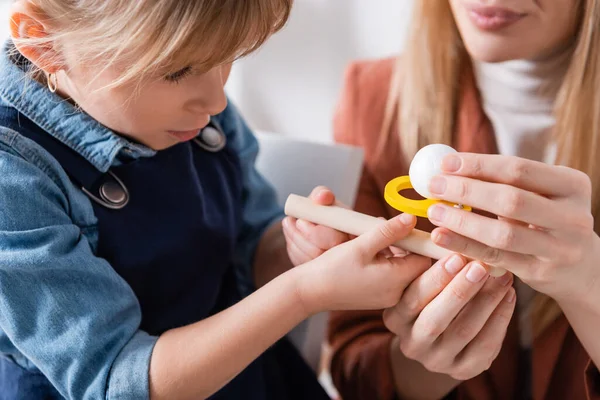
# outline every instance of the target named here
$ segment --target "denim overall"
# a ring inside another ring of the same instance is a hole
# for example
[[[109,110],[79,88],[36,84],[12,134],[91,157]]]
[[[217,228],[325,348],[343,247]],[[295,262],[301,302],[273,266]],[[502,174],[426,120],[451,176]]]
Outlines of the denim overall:
[[[98,220],[99,236],[97,255],[107,260],[120,276],[126,280],[136,294],[142,310],[141,329],[154,335],[204,319],[238,302],[241,298],[231,266],[231,256],[240,227],[242,202],[242,191],[238,156],[225,142],[225,136],[221,134],[217,115],[194,141],[178,144],[151,157],[138,159],[112,168],[106,173],[100,172],[79,154],[57,140],[16,110],[9,107],[0,107],[0,125],[12,127],[41,146],[57,159],[72,180],[90,197]],[[282,339],[210,399],[328,399],[313,373],[286,339]],[[5,359],[0,359],[0,399],[62,399],[60,395],[42,374],[27,372]]]

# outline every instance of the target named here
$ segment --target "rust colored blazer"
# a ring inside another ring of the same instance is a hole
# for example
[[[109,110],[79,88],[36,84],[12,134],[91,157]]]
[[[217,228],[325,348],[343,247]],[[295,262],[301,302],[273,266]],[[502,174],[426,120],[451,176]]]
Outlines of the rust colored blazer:
[[[395,59],[355,62],[347,70],[343,95],[336,111],[334,132],[336,141],[362,147],[365,151],[365,162],[355,209],[367,214],[389,218],[398,213],[384,203],[383,192],[385,184],[394,177],[408,174],[409,161],[399,156],[398,143],[391,142],[385,149],[384,158],[375,156]],[[334,382],[344,400],[387,400],[396,398],[390,359],[390,344],[393,336],[382,323],[382,311],[366,312],[332,312],[328,329],[328,339],[333,349],[331,371]],[[536,400],[589,399],[600,400],[600,375],[565,318],[561,316],[533,343],[533,393]],[[477,377],[461,384],[454,393],[458,399],[516,399],[519,342],[517,318],[512,318],[502,350],[490,369]],[[493,129],[482,109],[471,66],[463,73],[456,128],[453,139],[455,148],[462,152],[497,153]],[[430,230],[431,226],[427,220],[419,220],[418,229]]]

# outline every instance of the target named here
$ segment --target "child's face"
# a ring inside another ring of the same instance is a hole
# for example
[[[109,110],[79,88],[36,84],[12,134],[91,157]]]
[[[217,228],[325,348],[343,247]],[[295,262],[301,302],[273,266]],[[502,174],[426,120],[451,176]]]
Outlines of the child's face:
[[[515,59],[540,59],[548,56],[567,45],[574,38],[578,24],[578,12],[580,8],[580,0],[449,0],[455,20],[468,51],[474,59],[486,62],[497,62]]]
[[[224,87],[231,69],[231,63],[217,67],[203,74],[187,73],[183,70],[169,77],[181,76],[177,82],[170,81],[161,76],[144,83],[138,89],[132,84],[112,89],[102,89],[119,77],[119,71],[115,68],[110,68],[103,71],[101,65],[96,68],[86,68],[78,66],[76,62],[67,62],[72,66],[67,74],[63,69],[57,75],[60,93],[72,99],[87,113],[102,124],[114,131],[156,150],[165,149],[182,141],[191,140],[199,130],[208,124],[210,117],[223,111],[227,103]]]

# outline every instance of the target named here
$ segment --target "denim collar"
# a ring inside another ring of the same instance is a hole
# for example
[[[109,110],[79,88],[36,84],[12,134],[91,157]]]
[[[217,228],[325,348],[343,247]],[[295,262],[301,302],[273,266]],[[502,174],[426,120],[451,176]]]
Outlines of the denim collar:
[[[34,80],[28,75],[27,70],[30,64],[22,57],[15,57],[14,43],[9,39],[5,44],[0,55],[0,99],[17,110],[51,135],[78,153],[86,159],[100,171],[105,172],[112,166],[119,163],[116,157],[121,153],[130,158],[151,157],[157,153],[146,146],[132,142],[115,133],[59,96],[49,91],[47,87]]]

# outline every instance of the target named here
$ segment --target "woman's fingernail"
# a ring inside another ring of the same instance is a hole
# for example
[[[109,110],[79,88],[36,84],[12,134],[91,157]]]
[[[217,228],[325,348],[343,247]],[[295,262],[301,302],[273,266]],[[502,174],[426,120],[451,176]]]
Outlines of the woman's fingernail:
[[[462,162],[459,156],[453,155],[448,155],[443,158],[441,165],[441,169],[446,172],[455,172],[459,170]]]
[[[433,240],[436,244],[444,246],[448,246],[450,244],[451,240],[449,236],[449,235],[438,233],[440,232],[434,232],[433,236]]]
[[[506,301],[509,303],[513,303],[515,299],[516,295],[515,290],[511,288],[509,291],[508,296],[507,294]]]
[[[434,176],[430,181],[429,186],[429,190],[431,193],[441,195],[442,193],[443,195],[446,190],[446,179],[440,176]]]
[[[444,218],[446,211],[443,206],[435,205],[429,208],[428,211],[429,218],[435,221],[442,222]]]
[[[462,258],[457,255],[453,255],[445,264],[444,266],[448,273],[454,275],[460,271],[464,266],[464,262]]]
[[[399,216],[400,220],[403,224],[407,226],[411,226],[414,223],[415,217],[414,215],[406,213],[404,213]]]
[[[481,265],[478,263],[472,263],[466,275],[466,279],[473,283],[478,283],[488,275],[488,271]]]
[[[506,273],[500,277],[496,278],[498,284],[499,284],[502,286],[507,286],[512,280],[511,274],[510,273]]]

